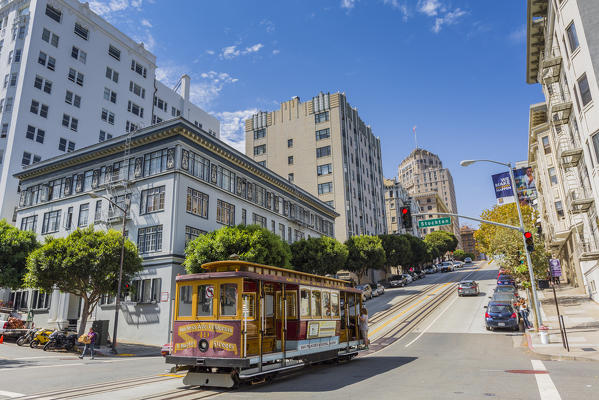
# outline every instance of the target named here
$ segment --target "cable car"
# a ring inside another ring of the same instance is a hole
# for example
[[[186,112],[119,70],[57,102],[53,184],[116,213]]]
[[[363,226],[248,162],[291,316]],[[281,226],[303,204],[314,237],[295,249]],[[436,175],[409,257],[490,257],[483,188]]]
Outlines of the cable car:
[[[346,281],[270,266],[235,260],[206,263],[202,266],[207,272],[177,276],[172,338],[172,352],[165,361],[176,366],[176,370],[188,370],[182,382],[187,385],[231,388],[244,381],[257,381],[271,378],[278,373],[329,360],[351,359],[363,348],[364,342],[359,333],[358,320],[361,303],[361,291],[351,287]]]

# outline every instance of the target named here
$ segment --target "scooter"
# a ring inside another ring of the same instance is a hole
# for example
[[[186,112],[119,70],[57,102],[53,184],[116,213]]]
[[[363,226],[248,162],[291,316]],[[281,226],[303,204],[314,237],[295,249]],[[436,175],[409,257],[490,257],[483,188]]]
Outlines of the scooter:
[[[54,331],[49,337],[49,341],[44,345],[43,350],[46,351],[53,349],[60,349],[64,348],[65,350],[70,351],[74,349],[77,339],[77,335],[67,335],[66,333],[59,331]]]
[[[53,332],[52,330],[46,329],[39,329],[38,331],[34,333],[33,339],[30,343],[30,347],[32,348],[36,348],[40,345],[44,345],[49,341],[49,337]]]
[[[19,337],[16,342],[18,346],[22,346],[26,344],[30,344],[33,339],[35,332],[37,332],[37,329],[33,328],[34,329],[29,329],[26,334]]]

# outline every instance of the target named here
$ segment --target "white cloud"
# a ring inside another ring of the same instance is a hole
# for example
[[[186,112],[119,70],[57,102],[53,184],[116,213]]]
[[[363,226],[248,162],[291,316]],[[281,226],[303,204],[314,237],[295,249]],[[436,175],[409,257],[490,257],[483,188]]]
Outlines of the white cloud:
[[[214,55],[215,53],[215,51],[213,50],[208,49],[207,51],[206,49],[206,53],[210,55]]]
[[[418,4],[418,8],[420,12],[425,14],[429,16],[434,16],[438,15],[439,11],[444,11],[445,7],[441,4],[439,0],[419,0]]]
[[[259,43],[252,46],[246,48],[245,53],[246,54],[258,52],[263,46],[263,44]]]
[[[271,21],[267,19],[265,19],[260,22],[261,27],[262,26],[265,26],[265,29],[267,33],[273,33],[275,30],[275,24]]]
[[[406,22],[409,16],[409,12],[407,4],[405,2],[403,3],[398,0],[383,0],[383,4],[400,11],[402,15],[402,19]]]
[[[141,25],[149,28],[152,28],[152,25],[150,21],[146,19],[142,19],[141,21]]]
[[[220,57],[224,59],[232,59],[237,57],[241,55],[246,55],[260,51],[264,46],[262,43],[258,43],[251,46],[247,47],[243,50],[238,49],[236,45],[228,46],[223,48],[221,52]]]
[[[353,8],[354,8],[355,4],[358,0],[341,0],[341,7],[346,9],[349,10]]]
[[[280,53],[280,50],[276,49],[275,48],[272,52],[273,55],[276,55]]]
[[[245,152],[245,132],[244,128],[245,120],[251,117],[258,112],[258,109],[251,109],[228,112],[228,111],[216,113],[216,117],[221,121],[221,139],[244,154]]]
[[[435,18],[435,23],[432,29],[433,32],[438,33],[442,28],[444,26],[456,24],[461,17],[467,14],[467,12],[458,8],[453,11],[447,12],[444,16]]]

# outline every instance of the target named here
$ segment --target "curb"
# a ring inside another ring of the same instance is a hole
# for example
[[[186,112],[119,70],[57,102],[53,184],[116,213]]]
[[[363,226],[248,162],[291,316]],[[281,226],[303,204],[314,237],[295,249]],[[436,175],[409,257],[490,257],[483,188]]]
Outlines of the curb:
[[[530,352],[539,357],[546,360],[555,361],[580,361],[595,362],[599,361],[591,358],[583,357],[579,356],[561,355],[556,355],[541,353],[537,352],[532,344],[532,339],[530,333],[526,332],[524,336],[526,339],[528,348]]]

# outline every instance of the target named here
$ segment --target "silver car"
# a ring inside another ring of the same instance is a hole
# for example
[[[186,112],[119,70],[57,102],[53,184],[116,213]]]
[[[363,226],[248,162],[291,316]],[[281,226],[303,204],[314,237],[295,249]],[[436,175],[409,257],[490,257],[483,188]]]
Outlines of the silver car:
[[[479,290],[479,286],[477,282],[472,280],[465,280],[458,283],[458,296],[471,295],[477,296],[480,292]]]

